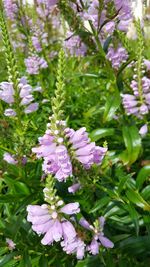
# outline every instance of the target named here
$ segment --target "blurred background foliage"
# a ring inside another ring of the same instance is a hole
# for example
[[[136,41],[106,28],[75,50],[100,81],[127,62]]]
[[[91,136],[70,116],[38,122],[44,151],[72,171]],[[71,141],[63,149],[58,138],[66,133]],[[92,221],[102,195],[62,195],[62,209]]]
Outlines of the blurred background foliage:
[[[68,194],[67,189],[70,182],[63,184],[57,184],[58,193],[67,201],[79,201],[82,214],[94,219],[101,215],[106,216],[106,232],[115,245],[114,249],[108,250],[101,248],[98,256],[87,256],[83,261],[78,261],[72,256],[67,256],[56,243],[52,246],[41,246],[39,237],[31,230],[31,226],[26,219],[26,206],[30,204],[43,203],[43,197],[42,190],[44,186],[44,180],[41,165],[41,160],[37,160],[30,150],[37,144],[38,138],[44,134],[49,117],[52,113],[50,100],[54,94],[56,78],[57,62],[57,56],[49,60],[47,69],[43,70],[36,76],[28,75],[29,80],[32,85],[41,84],[43,90],[42,94],[35,92],[35,98],[40,104],[39,109],[28,118],[24,117],[23,126],[19,133],[22,137],[22,151],[27,157],[27,163],[23,165],[12,165],[7,163],[2,159],[5,151],[15,154],[18,145],[12,141],[17,139],[18,133],[14,127],[15,119],[7,118],[2,114],[6,104],[1,101],[0,106],[0,156],[1,160],[0,181],[0,209],[1,213],[0,226],[0,267],[16,266],[21,267],[49,267],[100,267],[104,266],[111,267],[143,267],[150,266],[150,149],[150,132],[142,139],[139,133],[141,122],[137,119],[127,116],[122,106],[119,92],[126,92],[126,86],[132,78],[132,70],[127,68],[116,75],[116,80],[102,60],[101,55],[89,52],[86,57],[67,57],[67,66],[65,72],[65,84],[66,102],[64,108],[69,126],[75,129],[85,126],[90,134],[91,140],[102,146],[107,140],[108,146],[108,152],[101,169],[97,168],[89,178],[82,177],[86,186],[74,195]],[[7,74],[5,56],[1,39],[0,44],[0,82],[7,80]],[[19,68],[19,72],[26,75],[24,61],[24,54],[17,49],[15,53]],[[52,43],[44,51],[59,51],[61,44],[61,37],[58,43]],[[6,244],[6,238],[11,238],[16,244],[15,251],[10,251]],[[131,58],[137,54],[138,44],[135,40],[131,40],[130,45],[132,49]],[[145,48],[144,53],[146,57],[150,59],[150,51],[149,40],[145,40]],[[33,15],[34,8],[26,6],[25,11]],[[149,114],[146,121],[149,126]],[[47,102],[41,102],[46,98]]]

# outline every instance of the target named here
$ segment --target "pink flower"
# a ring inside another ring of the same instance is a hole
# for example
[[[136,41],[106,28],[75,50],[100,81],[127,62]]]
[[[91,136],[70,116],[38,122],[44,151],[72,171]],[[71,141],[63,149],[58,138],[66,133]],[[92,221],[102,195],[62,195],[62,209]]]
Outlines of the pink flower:
[[[93,237],[92,241],[87,247],[87,252],[88,250],[91,254],[95,255],[99,253],[99,249],[100,245],[102,245],[107,248],[113,248],[114,244],[106,237],[105,237],[103,232],[105,221],[105,219],[102,215],[96,222],[94,226],[89,224],[87,220],[83,218],[81,218],[79,222],[84,228],[93,232]]]
[[[10,109],[5,109],[4,114],[5,116],[10,117],[15,117],[16,115],[16,113],[13,109],[9,108]]]
[[[107,148],[105,148],[99,147],[95,145],[95,142],[90,143],[90,139],[88,138],[88,134],[85,127],[83,127],[76,131],[72,130],[74,129],[66,128],[65,131],[66,135],[69,139],[70,143],[71,143],[75,153],[75,156],[79,162],[81,162],[86,169],[90,168],[94,163],[99,164],[101,164],[102,160],[105,155],[107,151]]]
[[[71,185],[73,186],[68,187],[68,191],[69,193],[73,193],[73,194],[81,188],[81,187],[80,183],[76,183],[76,184]]]
[[[36,233],[40,235],[44,235],[44,236],[40,242],[44,245],[49,245],[53,244],[54,241],[58,243],[61,239],[62,240],[61,245],[62,246],[64,251],[65,251],[69,254],[75,253],[77,254],[77,258],[82,259],[84,255],[84,248],[85,246],[82,240],[77,237],[77,234],[73,225],[69,220],[64,218],[64,215],[70,215],[78,213],[80,211],[79,207],[79,203],[71,203],[64,205],[62,200],[58,200],[56,204],[51,206],[46,204],[45,204],[41,206],[37,205],[28,205],[27,210],[28,213],[27,220],[32,223],[32,228]],[[49,189],[45,188],[44,190],[45,198],[48,198]]]
[[[4,159],[7,163],[15,165],[19,162],[18,161],[14,159],[14,155],[12,155],[6,152],[5,154],[4,152],[3,161]]]
[[[13,98],[14,93],[13,84],[8,82],[1,82],[0,85],[0,99],[4,101],[9,104],[15,103],[14,102],[14,96]]]
[[[139,131],[139,134],[143,137],[147,134],[148,130],[147,124],[146,124],[142,126]]]
[[[37,110],[39,106],[39,104],[37,103],[31,103],[30,105],[25,108],[24,112],[27,114],[31,113]]]
[[[7,238],[6,237],[6,242],[8,245],[9,250],[14,250],[16,246],[16,245],[11,239]]]

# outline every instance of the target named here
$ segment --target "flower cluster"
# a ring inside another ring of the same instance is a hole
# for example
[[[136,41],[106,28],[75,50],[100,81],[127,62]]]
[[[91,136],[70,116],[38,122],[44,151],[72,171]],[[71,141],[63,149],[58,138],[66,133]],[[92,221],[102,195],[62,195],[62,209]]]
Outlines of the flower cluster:
[[[124,1],[120,0],[114,0],[114,2],[117,12],[118,10],[118,15],[117,17],[119,21],[118,26],[117,26],[120,31],[128,32],[128,28],[131,23],[133,19],[133,16],[131,6],[131,2],[128,0]]]
[[[73,34],[73,32],[69,31],[67,33],[67,37],[64,42],[64,47],[67,52],[69,51],[70,55],[73,56],[84,56],[86,54],[87,50],[87,48],[85,44],[84,44],[79,36]]]
[[[83,18],[86,20],[91,21],[94,27],[98,30],[98,29],[104,22],[107,18],[106,14],[107,12],[104,5],[103,11],[102,9],[101,12],[99,12],[101,8],[100,3],[98,0],[93,0],[95,1],[91,1],[89,5],[87,3],[88,8],[85,8],[83,12]]]
[[[50,15],[51,17],[51,14],[56,6],[56,5],[58,1],[59,0],[38,0],[37,3],[37,5],[36,10],[39,16],[42,20],[46,20]]]
[[[31,38],[33,46],[36,51],[37,52],[41,52],[43,46],[47,46],[48,45],[48,41],[47,39],[48,35],[46,31],[45,33],[44,27],[44,23],[39,20],[37,20],[36,23],[36,25],[32,26],[32,36]]]
[[[67,177],[72,176],[72,164],[71,160],[76,160],[80,162],[85,169],[89,169],[93,164],[101,164],[102,161],[107,151],[107,148],[96,146],[95,142],[91,142],[86,131],[84,127],[76,131],[72,129],[66,127],[66,121],[56,121],[57,129],[53,130],[47,129],[45,135],[39,139],[40,146],[32,149],[32,152],[36,153],[38,158],[44,158],[43,169],[45,173],[53,174],[58,181],[65,181]],[[51,124],[48,124],[48,127],[51,127]]]
[[[80,212],[79,203],[75,202],[76,203],[70,203],[65,205],[63,201],[58,198],[60,197],[50,197],[50,192],[48,188],[45,188],[44,191],[45,198],[52,202],[52,205],[46,204],[41,205],[43,206],[35,205],[29,205],[27,208],[28,215],[27,220],[32,223],[32,229],[39,235],[45,235],[40,242],[44,245],[51,245],[54,241],[57,242],[61,241],[60,244],[65,252],[68,254],[76,254],[78,259],[82,259],[84,256],[85,245],[83,241],[79,238],[77,233],[72,223],[68,218]]]
[[[5,12],[6,12],[6,16],[7,16],[9,20],[14,21],[16,12],[17,12],[18,8],[15,0],[5,0],[3,1]]]
[[[132,88],[133,94],[122,94],[123,104],[124,107],[126,111],[127,115],[131,115],[131,114],[136,116],[139,118],[141,118],[149,112],[150,108],[150,80],[148,77],[144,76],[139,80],[137,75],[136,74],[132,77],[134,78],[131,82],[130,87]],[[143,66],[145,65],[145,66],[148,71],[149,65],[149,61],[147,60],[145,60]]]
[[[73,224],[77,222],[74,216],[74,215],[80,212],[79,204],[78,202],[66,204],[57,196],[54,195],[54,190],[51,186],[51,188],[44,188],[44,192],[45,200],[50,204],[36,205],[28,205],[27,210],[28,213],[27,220],[32,223],[32,229],[39,235],[45,235],[40,242],[44,245],[52,245],[54,241],[59,242],[64,251],[68,254],[76,254],[77,259],[83,259],[86,250],[87,251],[94,255],[99,254],[99,248],[102,244],[102,246],[108,248],[113,248],[113,243],[109,239],[105,237],[103,231],[105,219],[102,217],[95,221],[94,226],[91,225],[82,217],[78,223],[86,229],[91,231],[92,235],[92,242],[87,245],[79,236]]]
[[[100,3],[98,0],[93,0],[95,1],[91,1],[88,5],[86,2],[85,7],[88,6],[88,8],[84,8],[86,9],[81,13],[84,19],[87,20],[91,21],[96,29],[100,28],[103,29],[103,25],[107,25],[108,31],[109,29],[108,33],[113,33],[113,32],[115,28],[120,30],[123,31],[127,32],[129,25],[133,19],[133,17],[131,7],[131,3],[128,1],[123,1],[117,0],[111,1],[105,0],[104,3],[103,10]],[[116,15],[112,20],[109,16],[108,2],[113,2],[110,4],[114,4],[114,6],[116,10]]]
[[[38,55],[33,55],[29,56],[29,57],[25,59],[25,63],[27,70],[28,73],[31,74],[39,74],[40,70],[43,69],[47,68],[48,66],[48,65],[46,61],[43,57],[39,57]]]
[[[87,30],[97,34],[100,41],[103,45],[109,35],[112,35],[115,29],[120,31],[127,32],[130,24],[133,20],[133,16],[131,10],[131,4],[129,1],[123,2],[119,0],[109,1],[105,0],[102,7],[100,1],[95,0],[93,1],[84,1],[81,6],[80,0],[75,4],[71,4],[71,5],[77,16],[80,16],[84,26]],[[80,40],[79,36],[74,36],[72,32],[67,35],[72,37],[67,38],[66,46],[68,46],[71,54],[79,55],[79,52],[83,56],[86,51]],[[111,62],[112,60],[113,67],[118,68],[118,66],[122,60],[125,61],[128,56],[126,50],[119,45],[118,49],[109,48],[108,57]],[[110,15],[110,8],[112,11],[112,6],[114,6],[114,14]],[[78,47],[78,43],[80,43],[79,50],[74,48]]]
[[[34,101],[34,98],[32,94],[33,90],[31,86],[27,83],[27,81],[25,77],[22,77],[20,80],[18,85],[20,98],[20,106],[24,106],[24,112],[27,114],[36,111],[38,108],[38,103],[30,103]],[[14,94],[15,96],[15,91],[13,87],[13,83],[9,82],[1,82],[0,85],[0,99],[9,104],[10,106],[14,104],[15,103],[15,99]],[[14,109],[10,108],[9,108],[4,111],[5,116],[16,116],[16,113]]]
[[[114,69],[118,70],[122,63],[125,63],[128,58],[128,54],[125,48],[123,48],[120,44],[116,49],[111,46],[108,48],[107,57],[107,58],[111,63]]]

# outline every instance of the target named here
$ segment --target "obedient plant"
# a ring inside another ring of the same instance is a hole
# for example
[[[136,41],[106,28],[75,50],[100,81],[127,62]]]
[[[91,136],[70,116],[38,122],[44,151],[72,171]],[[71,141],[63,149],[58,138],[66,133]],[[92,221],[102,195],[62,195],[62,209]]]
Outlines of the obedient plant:
[[[88,170],[93,164],[100,164],[108,148],[103,148],[95,145],[95,142],[91,143],[85,128],[84,127],[76,131],[66,127],[66,121],[63,120],[63,108],[65,97],[64,91],[65,87],[64,80],[65,58],[63,51],[60,51],[59,56],[56,89],[54,98],[52,102],[52,107],[53,113],[49,120],[52,122],[47,124],[48,128],[44,136],[39,138],[40,146],[31,150],[36,153],[38,158],[44,157],[43,170],[47,174],[51,174],[46,178],[47,184],[44,191],[45,200],[50,204],[39,206],[30,205],[27,207],[28,215],[27,220],[33,223],[32,229],[39,234],[45,234],[44,238],[40,241],[44,245],[51,245],[55,241],[61,241],[61,245],[64,251],[68,254],[76,253],[78,259],[82,259],[84,257],[85,245],[84,241],[77,234],[73,225],[73,217],[71,218],[72,223],[65,219],[65,215],[72,215],[80,212],[79,203],[71,203],[64,205],[63,200],[56,196],[56,191],[54,188],[55,183],[52,179],[52,174],[60,182],[64,181],[71,176],[75,176],[75,172],[72,164],[76,165],[76,161],[80,162],[84,168]],[[102,224],[102,229],[97,232],[96,228],[91,228],[96,234],[91,244],[87,248],[93,255],[98,254],[100,243],[98,245],[98,240],[106,247],[113,247],[113,243],[103,236],[103,226]],[[96,251],[92,248],[95,244],[96,247]],[[75,189],[73,189],[74,193]]]
[[[7,62],[8,76],[8,82],[1,82],[0,85],[0,98],[7,103],[11,105],[10,108],[5,110],[4,114],[7,116],[16,116],[20,117],[21,110],[21,106],[25,106],[24,112],[26,113],[30,113],[38,109],[38,103],[31,104],[31,103],[34,99],[33,95],[32,94],[33,89],[32,88],[28,83],[25,77],[20,78],[19,75],[17,68],[17,64],[15,58],[11,45],[7,28],[2,11],[1,13],[1,27],[2,33],[5,52]],[[14,104],[14,109],[13,107]]]
[[[134,75],[130,85],[133,91],[133,95],[127,94],[125,94],[121,97],[123,97],[123,103],[128,115],[132,114],[138,116],[139,118],[148,113],[149,111],[149,104],[150,96],[149,92],[150,88],[150,80],[148,77],[144,76],[146,66],[144,66],[144,62],[143,55],[144,47],[142,33],[140,25],[140,22],[137,22],[136,24],[139,48],[138,51],[138,55],[137,60],[134,65]]]
[[[1,213],[0,224],[0,266],[24,266],[79,267],[84,266],[117,267],[130,266],[142,267],[149,266],[150,226],[149,214],[150,208],[150,193],[149,178],[150,174],[149,147],[150,73],[148,26],[149,28],[148,9],[145,1],[143,11],[144,17],[135,18],[131,1],[109,0],[38,0],[31,4],[26,1],[14,0],[1,0],[0,5],[0,33],[1,37],[0,48],[0,117],[0,209]]]

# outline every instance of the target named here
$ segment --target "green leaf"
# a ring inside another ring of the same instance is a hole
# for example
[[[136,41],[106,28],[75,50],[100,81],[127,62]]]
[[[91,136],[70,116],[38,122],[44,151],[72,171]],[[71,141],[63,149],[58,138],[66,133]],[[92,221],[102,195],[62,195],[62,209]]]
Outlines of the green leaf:
[[[75,266],[76,267],[101,267],[105,266],[101,263],[101,261],[100,257],[96,256],[93,256],[89,257],[84,260],[78,262]]]
[[[30,193],[30,191],[26,184],[22,182],[18,181],[14,180],[16,179],[12,179],[9,177],[5,177],[4,182],[5,180],[5,182],[14,193],[16,194],[29,195]]]
[[[150,239],[149,236],[142,236],[140,237],[131,237],[121,242],[120,243],[119,247],[125,252],[128,254],[135,255],[146,253],[149,254],[150,243]]]
[[[121,179],[120,179],[117,191],[118,194],[120,194],[124,188],[125,185],[129,178],[128,174],[127,176],[121,177]]]
[[[15,256],[19,253],[17,252],[12,252],[3,257],[3,259],[0,259],[0,267],[4,267],[5,265],[6,264],[11,261],[14,257]]]
[[[136,186],[139,191],[141,189],[143,184],[146,179],[150,177],[150,165],[146,165],[148,166],[145,166],[140,170],[136,179]]]
[[[48,267],[48,261],[46,256],[42,255],[40,258],[39,262],[39,266],[46,267]]]
[[[123,133],[123,137],[126,148],[126,150],[120,155],[120,159],[122,160],[124,164],[126,164],[130,165],[136,161],[140,153],[142,147],[141,142],[141,136],[139,134],[138,130],[136,126],[123,126],[123,130],[122,128]]]
[[[118,92],[113,92],[113,93],[111,96],[110,94],[106,101],[104,114],[103,119],[104,122],[110,121],[113,117],[114,116],[117,109],[119,108],[120,104],[120,96]]]
[[[30,193],[30,191],[26,184],[22,182],[17,181],[14,185],[16,193],[27,195],[31,194]]]
[[[149,210],[150,212],[150,206],[142,197],[138,192],[131,189],[129,189],[126,193],[127,196],[130,201],[140,207],[145,210]]]
[[[96,202],[94,206],[90,212],[91,213],[97,212],[96,211],[101,209],[103,207],[107,205],[110,201],[110,197],[106,196],[107,197],[104,197]]]
[[[141,195],[145,200],[150,199],[150,185],[146,186],[141,192]]]
[[[111,136],[115,134],[115,130],[112,128],[102,128],[100,129],[96,129],[90,133],[90,137],[92,141],[96,141],[107,136]]]
[[[23,266],[25,267],[29,266],[27,267],[32,267],[32,266],[29,254],[27,250],[25,250],[23,254],[23,261],[22,259],[23,263]]]
[[[135,209],[130,203],[129,205],[125,205],[125,207],[128,211],[135,226],[137,236],[139,233],[139,218],[138,213]]]
[[[11,203],[16,202],[20,200],[22,196],[20,194],[20,197],[17,193],[17,195],[8,194],[6,195],[0,196],[0,202],[3,203]]]

